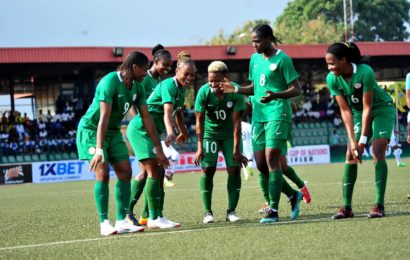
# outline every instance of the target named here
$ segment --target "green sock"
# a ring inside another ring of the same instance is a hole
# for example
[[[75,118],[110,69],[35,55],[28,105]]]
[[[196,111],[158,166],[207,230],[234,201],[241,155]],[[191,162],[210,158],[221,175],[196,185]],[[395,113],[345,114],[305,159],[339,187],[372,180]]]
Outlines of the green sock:
[[[148,218],[149,216],[148,202],[148,198],[145,192],[144,194],[144,200],[142,208],[142,212],[141,217],[144,218]]]
[[[137,203],[143,192],[145,184],[145,180],[144,182],[140,182],[139,180],[133,179],[131,182],[131,196],[130,203],[128,209],[128,214],[132,214],[134,209],[135,204]]]
[[[280,170],[274,170],[269,173],[269,189],[270,207],[271,209],[278,210],[279,204],[282,188],[283,178],[282,171]]]
[[[260,173],[258,177],[258,179],[263,198],[265,201],[265,202],[269,203],[269,176],[264,174]]]
[[[304,183],[296,173],[294,169],[292,167],[288,166],[287,169],[288,167],[287,171],[283,171],[283,175],[284,175],[289,178],[292,182],[296,184],[299,189],[303,188],[305,185]]]
[[[384,198],[387,182],[388,171],[388,167],[386,161],[387,160],[380,160],[375,163],[375,176],[376,196],[376,204],[378,204],[384,206]]]
[[[213,181],[213,177],[208,176],[204,174],[202,174],[200,178],[200,188],[201,196],[203,207],[204,212],[212,211],[211,210],[212,201]]]
[[[282,188],[282,192],[289,198],[290,198],[295,194],[296,190],[293,189],[285,179],[284,177],[283,179]]]
[[[94,190],[94,194],[95,202],[100,221],[101,223],[106,219],[108,219],[108,211],[109,191],[109,187],[108,183],[97,181],[95,183]]]
[[[147,196],[148,205],[149,211],[149,218],[152,219],[156,219],[159,215],[160,204],[161,196],[161,179],[154,179],[150,177],[148,177],[146,181],[146,185],[144,190]]]
[[[241,185],[241,179],[240,175],[236,176],[230,176],[228,175],[227,185],[228,197],[228,211],[235,211],[236,207],[237,207],[240,195]]]
[[[159,211],[159,216],[162,217],[163,217],[163,212],[165,197],[165,193],[163,185],[161,187],[161,197]]]
[[[118,179],[115,185],[115,189],[114,194],[115,192],[116,208],[116,219],[119,220],[123,220],[126,216],[126,212],[127,212],[130,201],[130,182],[125,181]]]
[[[345,164],[344,174],[343,175],[342,182],[343,196],[343,200],[344,206],[349,206],[351,209],[352,205],[352,199],[354,187],[357,177],[357,164]]]

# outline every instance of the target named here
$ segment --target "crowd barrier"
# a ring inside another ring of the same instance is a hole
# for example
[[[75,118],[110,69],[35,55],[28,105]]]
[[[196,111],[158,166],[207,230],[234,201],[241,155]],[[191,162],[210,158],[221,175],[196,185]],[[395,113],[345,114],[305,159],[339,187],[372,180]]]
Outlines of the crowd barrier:
[[[56,161],[12,164],[6,164],[0,165],[0,184],[15,184],[31,182],[36,183],[49,183],[84,180],[95,180],[95,174],[89,171],[89,162],[77,160],[66,160],[64,161]],[[346,145],[328,147],[330,145],[313,145],[311,146],[301,146],[289,148],[287,158],[289,165],[300,165],[323,164],[334,162],[341,162],[345,160]],[[194,160],[195,153],[183,153],[175,166],[176,173],[196,171],[200,171],[200,167],[196,166]],[[139,165],[135,157],[130,157],[130,161],[134,177],[139,171]],[[410,145],[406,143],[401,143],[402,157],[410,157]],[[226,168],[225,162],[221,151],[218,156],[217,169],[222,170]],[[362,158],[365,160],[371,160],[371,148],[367,148]],[[390,147],[386,153],[387,159],[394,158]],[[110,176],[115,177],[114,171],[110,167]]]

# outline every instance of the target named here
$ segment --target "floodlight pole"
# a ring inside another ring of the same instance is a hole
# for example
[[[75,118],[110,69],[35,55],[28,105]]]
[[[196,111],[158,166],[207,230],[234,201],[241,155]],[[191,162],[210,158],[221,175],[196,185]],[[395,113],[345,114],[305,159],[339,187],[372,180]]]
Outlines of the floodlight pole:
[[[353,7],[352,0],[343,0],[344,16],[344,27],[345,41],[353,41],[354,39],[354,28],[353,11]]]

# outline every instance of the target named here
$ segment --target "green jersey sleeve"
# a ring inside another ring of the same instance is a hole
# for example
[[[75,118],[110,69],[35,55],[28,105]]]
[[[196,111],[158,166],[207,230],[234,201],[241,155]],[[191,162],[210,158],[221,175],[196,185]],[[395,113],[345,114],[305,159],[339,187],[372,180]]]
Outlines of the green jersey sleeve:
[[[137,107],[141,107],[139,106],[145,105],[147,104],[146,99],[146,93],[143,85],[139,84],[137,84],[136,93],[134,98],[133,96],[133,104]]]
[[[253,67],[254,59],[255,55],[252,55],[250,60],[249,67],[249,71],[248,80],[252,82],[253,80],[253,75],[252,77],[253,73]]]
[[[112,76],[110,75],[106,75],[108,76],[103,77],[98,85],[99,91],[99,101],[102,101],[106,103],[112,104],[113,102],[113,98],[116,93],[116,88],[114,87],[113,86]]]
[[[163,86],[162,85],[161,92],[162,104],[169,103],[175,104],[176,90],[173,84],[167,84]]]
[[[338,88],[335,83],[335,79],[334,75],[330,72],[327,76],[326,81],[332,96],[337,96],[342,95],[342,93]]]
[[[299,76],[294,67],[292,60],[289,56],[285,55],[282,61],[282,74],[285,80],[286,84],[290,84],[292,81],[296,80]]]
[[[197,94],[197,96],[195,102],[195,112],[201,112],[199,113],[205,112],[206,108],[206,106],[205,101],[206,103],[205,86],[207,85],[205,85],[201,87]]]
[[[378,85],[376,81],[375,76],[373,69],[369,66],[362,66],[365,68],[363,72],[363,92],[367,92],[374,91],[372,90],[376,87],[378,87]]]

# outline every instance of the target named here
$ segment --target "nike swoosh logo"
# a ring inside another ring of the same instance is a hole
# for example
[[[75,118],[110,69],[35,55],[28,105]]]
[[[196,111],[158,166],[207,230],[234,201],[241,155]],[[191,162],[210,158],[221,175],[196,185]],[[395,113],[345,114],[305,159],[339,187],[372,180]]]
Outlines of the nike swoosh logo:
[[[123,95],[118,95],[119,98],[125,96]]]
[[[387,133],[387,131],[380,131],[379,134],[381,135]]]
[[[276,135],[279,135],[283,132],[277,132]]]
[[[352,184],[351,183],[344,183],[343,186],[347,186]]]

